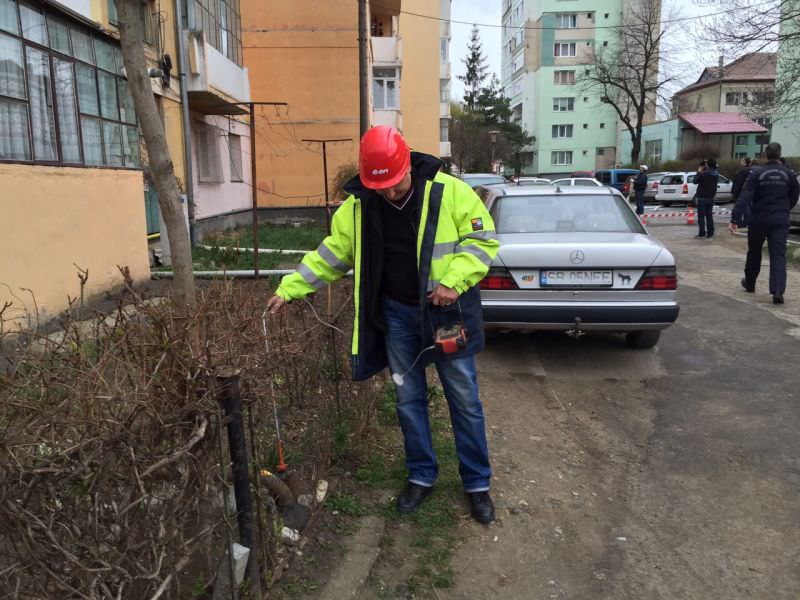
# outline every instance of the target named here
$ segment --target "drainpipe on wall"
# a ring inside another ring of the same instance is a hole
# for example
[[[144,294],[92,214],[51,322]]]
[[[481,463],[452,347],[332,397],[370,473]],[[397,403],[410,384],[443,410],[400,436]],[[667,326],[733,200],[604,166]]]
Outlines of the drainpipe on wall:
[[[187,50],[185,46],[186,39],[184,35],[182,6],[183,0],[175,0],[176,44],[178,59],[179,79],[181,102],[181,113],[182,119],[184,160],[185,168],[185,187],[188,212],[190,241],[192,246],[201,241],[197,239],[197,234],[195,213],[194,190],[193,172],[191,148],[191,135],[187,85],[187,75],[188,67],[186,54]]]

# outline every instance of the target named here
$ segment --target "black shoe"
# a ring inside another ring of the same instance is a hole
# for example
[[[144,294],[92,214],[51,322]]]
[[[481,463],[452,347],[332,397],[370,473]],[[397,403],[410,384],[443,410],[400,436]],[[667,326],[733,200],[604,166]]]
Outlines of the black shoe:
[[[495,519],[494,507],[488,491],[467,493],[469,500],[471,511],[471,516],[480,523],[485,524],[491,523]]]
[[[773,304],[784,304],[784,300],[782,295],[774,295],[773,294],[772,299]]]
[[[696,235],[695,237],[700,238],[705,238],[706,236],[706,235],[701,233],[701,234]]]
[[[748,285],[746,280],[747,279],[743,278],[740,281],[741,285],[747,293],[754,293],[755,291],[755,287],[753,284],[752,286]]]
[[[397,498],[396,506],[399,513],[407,514],[415,512],[424,499],[432,492],[433,487],[429,487],[423,486],[409,482]]]
[[[710,239],[714,237],[714,234],[712,233],[706,236],[707,239]]]

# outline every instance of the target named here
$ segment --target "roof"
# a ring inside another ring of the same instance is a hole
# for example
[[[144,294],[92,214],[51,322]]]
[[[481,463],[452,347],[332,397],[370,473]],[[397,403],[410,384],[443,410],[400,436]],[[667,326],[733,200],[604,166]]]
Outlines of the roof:
[[[698,112],[693,113],[683,113],[679,114],[680,118],[688,123],[690,126],[704,134],[747,133],[760,133],[767,132],[768,130],[740,113]]]
[[[774,81],[776,76],[777,53],[755,52],[744,55],[723,67],[722,82],[769,81]],[[679,95],[720,82],[718,66],[705,68],[696,82],[678,91],[675,95]]]

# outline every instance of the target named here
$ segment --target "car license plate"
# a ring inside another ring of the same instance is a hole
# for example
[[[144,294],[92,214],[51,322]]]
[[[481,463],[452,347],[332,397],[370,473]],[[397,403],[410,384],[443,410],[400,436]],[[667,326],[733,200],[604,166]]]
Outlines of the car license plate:
[[[598,271],[600,270],[542,270],[540,273],[540,283],[541,287],[581,287],[585,286],[596,287],[609,287],[613,285],[613,272],[610,270]]]
[[[675,189],[667,188],[663,188],[660,190],[664,193],[674,193],[675,191]]]

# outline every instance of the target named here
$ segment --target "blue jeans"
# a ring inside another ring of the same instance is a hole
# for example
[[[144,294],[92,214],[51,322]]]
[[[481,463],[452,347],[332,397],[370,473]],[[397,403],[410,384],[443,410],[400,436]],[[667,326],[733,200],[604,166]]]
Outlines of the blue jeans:
[[[483,410],[478,393],[477,376],[474,357],[448,359],[430,350],[406,373],[422,349],[431,344],[432,340],[422,340],[420,333],[421,308],[384,298],[383,304],[386,327],[386,344],[390,371],[404,375],[404,384],[397,386],[397,412],[404,438],[405,454],[410,483],[431,487],[437,479],[438,465],[432,442],[428,406],[427,384],[425,365],[431,356],[435,356],[435,364],[447,399],[459,463],[459,472],[466,492],[486,491],[490,488],[491,470],[489,462]]]
[[[699,233],[702,236],[712,237],[715,231],[714,218],[713,216],[714,198],[701,198],[696,198]]]

